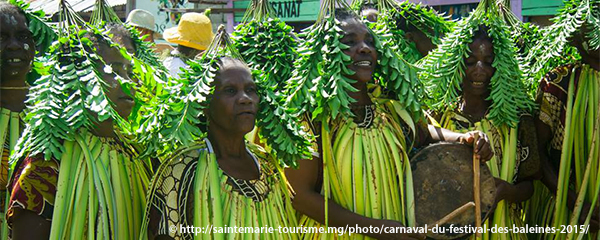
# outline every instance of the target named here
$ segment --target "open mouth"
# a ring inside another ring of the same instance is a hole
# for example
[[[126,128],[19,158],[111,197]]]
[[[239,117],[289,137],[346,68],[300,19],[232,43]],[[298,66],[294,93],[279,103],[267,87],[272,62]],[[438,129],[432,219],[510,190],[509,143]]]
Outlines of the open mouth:
[[[484,82],[480,81],[472,81],[472,85],[478,87],[482,87],[486,84]]]
[[[133,104],[134,100],[132,97],[128,96],[126,96],[118,98],[123,101],[132,102]]]
[[[19,63],[23,61],[22,59],[17,58],[14,58],[6,60],[7,63]]]
[[[3,61],[2,62],[7,65],[18,66],[25,65],[30,63],[25,60],[26,59],[15,57],[10,57],[3,59]]]
[[[361,67],[370,67],[372,66],[372,62],[370,61],[356,61],[358,62],[354,62],[353,65]]]

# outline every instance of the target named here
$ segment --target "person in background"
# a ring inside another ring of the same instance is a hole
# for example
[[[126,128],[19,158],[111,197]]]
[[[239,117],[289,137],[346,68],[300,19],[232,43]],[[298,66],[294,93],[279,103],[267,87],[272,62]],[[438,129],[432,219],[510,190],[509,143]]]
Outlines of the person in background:
[[[164,31],[163,37],[168,42],[178,44],[177,46],[163,62],[172,77],[178,77],[181,72],[181,68],[184,68],[188,66],[186,62],[205,50],[211,42],[214,35],[212,31],[212,25],[210,20],[206,14],[196,13],[187,13],[182,15],[181,19],[177,27],[170,28]]]
[[[155,19],[151,12],[141,9],[136,9],[131,11],[128,16],[126,20],[126,24],[132,26],[140,32],[140,36],[147,36],[143,40],[147,42],[151,42],[154,43],[156,38],[160,38],[160,34],[155,31]]]
[[[361,9],[360,15],[364,17],[370,22],[376,22],[378,17],[379,13],[375,4],[365,4]]]
[[[173,47],[166,43],[156,43],[156,39],[162,39],[162,35],[156,30],[155,25],[155,19],[152,13],[142,9],[136,9],[130,12],[126,20],[126,24],[134,27],[140,32],[140,36],[147,36],[142,40],[149,42],[154,43],[153,50],[156,53],[160,55],[164,53],[165,55],[169,53],[173,50]]]

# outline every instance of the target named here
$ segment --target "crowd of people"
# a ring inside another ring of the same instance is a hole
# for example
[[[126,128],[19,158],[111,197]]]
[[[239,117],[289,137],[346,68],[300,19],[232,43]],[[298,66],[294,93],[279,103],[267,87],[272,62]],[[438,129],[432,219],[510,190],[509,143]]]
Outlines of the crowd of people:
[[[3,212],[2,237],[18,239],[425,239],[427,234],[372,232],[360,235],[315,233],[201,233],[172,231],[172,226],[307,227],[327,226],[394,227],[418,225],[415,221],[413,189],[423,186],[412,186],[410,157],[437,141],[468,145],[477,161],[489,168],[495,180],[494,208],[488,216],[487,224],[581,224],[589,226],[584,239],[599,239],[600,203],[600,56],[599,37],[600,2],[593,0],[567,0],[562,14],[585,12],[558,54],[577,52],[577,56],[559,56],[563,62],[536,81],[536,100],[531,95],[524,77],[530,74],[517,55],[524,47],[508,41],[510,24],[501,20],[496,1],[483,0],[470,17],[456,24],[434,13],[433,18],[445,27],[414,23],[409,15],[425,20],[434,11],[406,2],[387,9],[383,4],[364,4],[357,9],[324,7],[322,16],[309,31],[316,34],[292,34],[298,45],[296,62],[286,63],[295,69],[282,90],[267,85],[269,73],[277,74],[278,70],[258,71],[238,51],[223,27],[214,32],[209,16],[203,13],[184,13],[176,27],[165,30],[161,37],[174,46],[153,43],[158,37],[151,12],[133,9],[125,23],[111,22],[73,32],[64,28],[47,56],[39,56],[37,30],[32,30],[32,13],[12,3],[0,2],[0,148],[0,188]],[[542,219],[534,217],[536,195],[548,206]],[[553,239],[555,235],[511,235],[507,239]],[[396,28],[385,34],[403,33],[397,40],[387,40],[380,32],[384,25]],[[396,92],[403,80],[418,87]],[[301,43],[306,36],[320,36],[326,40]],[[163,52],[168,52],[155,67],[145,59],[156,59]],[[403,70],[408,78],[398,77],[399,63],[409,67]],[[420,109],[414,110],[407,99],[419,101]],[[408,48],[388,47],[398,40]],[[527,50],[534,54],[544,48],[534,46]],[[277,128],[281,137],[265,133]],[[32,71],[41,74],[31,81]],[[420,9],[406,15],[407,9]],[[394,21],[381,20],[393,15]]]

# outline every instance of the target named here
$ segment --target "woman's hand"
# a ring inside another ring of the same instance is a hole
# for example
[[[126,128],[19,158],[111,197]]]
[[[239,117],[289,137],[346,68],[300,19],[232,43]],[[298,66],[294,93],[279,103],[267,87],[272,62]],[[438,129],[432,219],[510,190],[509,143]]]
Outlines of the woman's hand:
[[[483,162],[486,162],[492,158],[493,154],[488,136],[484,133],[480,131],[472,131],[464,134],[459,138],[459,142],[470,146],[474,146],[474,153],[479,160]],[[475,143],[475,138],[477,140]]]

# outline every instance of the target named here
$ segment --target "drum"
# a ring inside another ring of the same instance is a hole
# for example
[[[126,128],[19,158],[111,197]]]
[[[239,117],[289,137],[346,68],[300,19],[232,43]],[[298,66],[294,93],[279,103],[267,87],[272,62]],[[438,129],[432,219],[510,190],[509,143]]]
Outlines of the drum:
[[[438,230],[443,227],[449,227],[452,223],[454,227],[470,226],[475,227],[475,207],[464,208],[470,202],[474,202],[473,159],[472,147],[456,143],[438,143],[429,146],[418,152],[411,160],[411,166],[413,178],[416,224],[421,227],[426,224],[429,229],[443,218],[458,209],[467,209],[439,226]],[[492,208],[494,202],[495,188],[494,178],[485,164],[481,164],[480,171],[481,213],[484,220]],[[454,239],[469,235],[465,233],[451,233],[448,228],[443,232],[433,233],[429,230],[427,236],[434,239]]]

